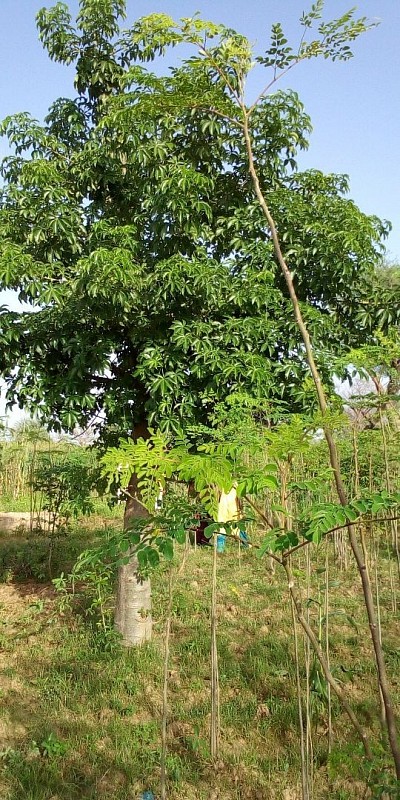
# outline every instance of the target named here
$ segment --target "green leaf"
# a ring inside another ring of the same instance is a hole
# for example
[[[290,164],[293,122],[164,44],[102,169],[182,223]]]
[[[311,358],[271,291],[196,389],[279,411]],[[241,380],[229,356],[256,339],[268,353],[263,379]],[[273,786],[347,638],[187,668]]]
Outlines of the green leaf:
[[[368,512],[370,507],[368,502],[367,501],[359,500],[354,500],[356,501],[352,501],[352,507],[354,507],[360,514],[364,514]]]
[[[173,530],[173,535],[176,540],[179,544],[185,544],[186,540],[186,532],[185,528],[181,527]]]
[[[347,505],[343,509],[347,519],[351,522],[355,522],[359,517],[359,513],[351,506],[353,505]]]
[[[174,552],[173,543],[171,539],[165,539],[160,543],[159,548],[160,551],[166,560],[172,560],[174,556]]]
[[[274,553],[277,549],[278,545],[278,537],[281,533],[281,529],[275,528],[277,529],[272,530],[265,536],[257,553],[258,557],[262,557],[265,553],[270,552]]]
[[[158,552],[155,549],[151,548],[147,548],[146,552],[148,564],[153,568],[157,567],[159,564],[160,560]],[[166,555],[166,557],[168,560],[170,551],[167,547],[166,551],[168,555]],[[170,557],[173,557],[173,547],[172,550],[172,556]]]
[[[205,527],[204,531],[204,535],[208,538],[210,538],[223,527],[223,523],[212,523]]]

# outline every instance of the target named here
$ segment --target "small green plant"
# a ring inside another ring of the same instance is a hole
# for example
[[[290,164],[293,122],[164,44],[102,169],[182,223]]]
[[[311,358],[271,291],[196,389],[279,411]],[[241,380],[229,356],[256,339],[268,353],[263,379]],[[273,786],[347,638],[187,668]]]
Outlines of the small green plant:
[[[117,654],[121,651],[121,634],[112,626],[111,621],[105,628],[99,627],[98,629],[93,631],[90,639],[90,643],[94,651],[101,653],[106,653],[110,655]],[[124,713],[128,713],[125,708]]]
[[[200,728],[197,724],[194,727],[194,733],[187,738],[194,752],[202,759],[206,761],[209,757],[209,744],[206,738],[201,734]]]
[[[65,755],[67,751],[67,745],[56,737],[57,736],[51,731],[42,741],[39,745],[34,741],[31,743],[34,750],[38,750],[41,755],[47,758],[53,758]]]
[[[72,607],[71,598],[72,600],[72,592],[69,578],[62,572],[60,576],[52,580],[52,583],[58,594],[57,613],[63,615],[66,611],[70,611]]]
[[[112,601],[115,567],[110,564],[89,556],[90,551],[83,551],[79,557],[71,573],[66,576],[64,572],[52,582],[59,595],[58,609],[63,613],[77,608],[93,625],[92,638],[92,644],[94,648],[109,652],[119,649],[120,643],[120,638],[112,623]]]
[[[30,603],[28,607],[28,613],[31,615],[41,614],[44,610],[45,608],[46,602],[43,598],[38,598],[38,599]]]

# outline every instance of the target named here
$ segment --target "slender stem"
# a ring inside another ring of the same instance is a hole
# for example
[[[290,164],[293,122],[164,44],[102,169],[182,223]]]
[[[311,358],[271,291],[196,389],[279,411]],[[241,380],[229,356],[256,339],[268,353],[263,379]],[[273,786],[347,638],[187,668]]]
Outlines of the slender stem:
[[[300,677],[299,656],[298,637],[294,603],[292,598],[290,598],[292,618],[295,652],[296,679],[297,695],[299,721],[300,741],[301,766],[302,786],[302,796],[303,800],[309,800],[308,784],[307,763],[305,746],[303,717],[302,704],[302,697]]]
[[[163,688],[162,717],[162,727],[161,738],[162,738],[160,771],[161,795],[161,800],[166,800],[167,796],[167,770],[166,766],[167,746],[168,708],[168,684],[169,670],[170,648],[170,640],[172,620],[172,615],[173,597],[174,589],[184,569],[189,551],[185,548],[181,564],[173,582],[172,566],[170,570],[168,584],[168,596],[167,615],[165,628],[164,651]]]
[[[381,614],[380,603],[380,598],[379,575],[378,570],[379,552],[373,527],[372,525],[370,530],[372,541],[374,556],[374,566],[375,588],[375,598],[377,613],[377,618],[378,632],[381,643],[382,641]],[[380,693],[380,721],[383,734],[386,729],[386,714],[381,690]]]
[[[256,195],[269,227],[274,247],[275,254],[285,279],[293,307],[295,318],[303,339],[308,362],[312,375],[316,389],[319,403],[322,413],[326,413],[327,409],[327,404],[320,376],[314,358],[310,337],[302,316],[291,273],[287,265],[283,255],[275,223],[263,194],[255,166],[250,132],[249,127],[248,112],[243,103],[242,108],[244,123],[244,135],[248,158],[249,165],[249,169]]]
[[[325,626],[325,652],[326,660],[330,670],[329,632],[330,634],[329,625],[329,558],[328,547],[326,548],[325,563],[325,593],[324,604]],[[331,754],[333,736],[332,725],[332,714],[331,691],[330,683],[327,684],[328,718],[328,754]]]
[[[372,761],[372,754],[366,733],[358,721],[352,709],[342,688],[333,676],[330,670],[324,653],[314,632],[304,616],[300,600],[295,590],[295,585],[294,578],[289,564],[286,559],[282,564],[286,573],[289,591],[295,607],[298,621],[303,629],[322,668],[326,679],[342,705],[362,742],[367,759]]]
[[[217,638],[217,534],[214,534],[213,549],[212,586],[211,615],[211,733],[211,758],[215,764],[218,757],[219,745],[220,714],[219,697],[219,680],[218,661]]]
[[[291,272],[283,255],[275,223],[263,194],[255,165],[247,110],[242,100],[241,106],[244,124],[244,137],[248,156],[249,170],[252,179],[254,190],[270,230],[276,258],[283,274],[292,304],[297,325],[302,337],[322,416],[326,417],[328,410],[327,402],[321,379],[314,357],[310,336],[302,315]],[[389,741],[398,780],[400,780],[400,749],[398,741],[396,725],[383,651],[379,636],[371,584],[362,551],[359,546],[353,525],[349,523],[347,527],[351,548],[359,570],[375,656],[379,684],[384,700]],[[328,447],[330,460],[339,501],[343,506],[347,505],[348,499],[340,468],[337,448],[330,427],[325,423],[323,428]]]
[[[270,521],[263,511],[255,504],[253,500],[246,495],[243,497],[250,506],[259,516],[269,528],[273,530],[274,528],[273,524]]]
[[[256,98],[252,104],[247,110],[247,114],[250,116],[259,103],[269,92],[272,87],[288,73],[292,68],[298,64],[301,59],[302,58],[298,57],[289,66],[284,69],[277,75],[275,74],[273,79],[269,82],[259,94]]]
[[[359,490],[359,469],[358,446],[357,436],[355,427],[353,425],[353,443],[354,465],[354,492],[357,497]],[[368,573],[368,554],[367,547],[364,534],[364,526],[362,523],[359,527],[359,531],[361,544],[367,571]]]
[[[168,702],[168,686],[169,666],[170,644],[171,623],[173,595],[172,578],[172,566],[169,573],[168,588],[168,597],[167,616],[165,628],[164,649],[163,695],[162,709],[161,764],[161,774],[160,778],[161,786],[161,800],[166,800],[167,796],[167,772],[166,767],[167,745]]]
[[[104,608],[103,599],[100,586],[98,586],[98,599],[101,617],[103,630],[106,634],[107,628],[106,621],[104,612]]]
[[[313,787],[313,764],[314,756],[312,728],[311,684],[311,646],[308,638],[305,634],[305,655],[306,677],[306,746],[307,756],[308,774],[311,790]],[[305,550],[305,556],[306,580],[306,596],[310,599],[310,586],[311,568],[309,550]],[[306,621],[310,625],[310,605],[308,602],[306,613]],[[288,563],[291,565],[291,561]]]
[[[385,422],[382,411],[382,407],[380,405],[379,410],[380,426],[383,448],[385,469],[386,487],[389,494],[392,490],[392,485],[389,466],[389,457],[387,440],[385,428]],[[391,525],[392,546],[395,552],[396,556],[398,572],[400,578],[400,554],[399,550],[397,525]],[[394,588],[394,582],[391,575],[392,597],[392,602],[393,610],[396,614],[397,609],[396,596],[396,592]],[[389,563],[391,566],[391,558]]]
[[[136,501],[134,502],[138,504],[146,511],[146,515],[148,514],[148,510],[146,506],[140,499],[137,495],[138,494],[131,494],[128,490],[121,488],[120,487],[120,492],[125,495],[128,500],[130,499]]]

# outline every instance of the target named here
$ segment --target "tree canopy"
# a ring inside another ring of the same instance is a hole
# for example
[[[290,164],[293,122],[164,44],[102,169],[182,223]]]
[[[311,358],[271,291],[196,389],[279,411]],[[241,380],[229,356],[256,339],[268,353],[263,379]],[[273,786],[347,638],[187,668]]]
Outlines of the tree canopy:
[[[269,230],[254,194],[239,117],[230,90],[238,79],[235,48],[247,49],[249,69],[254,58],[246,39],[230,29],[193,19],[176,24],[162,13],[143,18],[125,31],[120,27],[125,14],[124,0],[82,0],[75,25],[63,2],[37,13],[39,36],[51,59],[75,66],[75,99],[57,98],[43,123],[22,112],[3,121],[2,132],[8,139],[12,154],[2,160],[3,186],[0,203],[0,287],[18,290],[20,299],[32,305],[32,313],[2,310],[0,370],[8,385],[8,400],[35,411],[55,430],[88,424],[94,417],[105,442],[130,432],[142,420],[173,430],[204,420],[217,402],[240,391],[296,411],[313,402],[303,345],[292,314],[289,296],[276,260]],[[329,382],[335,357],[374,339],[377,308],[367,308],[387,224],[361,212],[348,196],[347,177],[297,170],[297,152],[307,147],[311,123],[296,92],[274,88],[278,71],[285,71],[300,58],[320,54],[342,59],[351,56],[347,43],[366,27],[349,13],[335,23],[319,23],[317,40],[303,40],[297,55],[288,47],[280,25],[274,25],[268,53],[258,57],[258,68],[269,70],[273,92],[265,91],[252,108],[251,122],[254,156],[262,186],[276,221],[323,377]],[[300,20],[305,34],[322,15],[322,2]],[[169,70],[168,48],[185,43],[181,62]],[[201,58],[206,42],[213,59]],[[147,66],[157,58],[157,73]],[[221,62],[228,70],[221,80]],[[381,317],[382,328],[392,320]]]

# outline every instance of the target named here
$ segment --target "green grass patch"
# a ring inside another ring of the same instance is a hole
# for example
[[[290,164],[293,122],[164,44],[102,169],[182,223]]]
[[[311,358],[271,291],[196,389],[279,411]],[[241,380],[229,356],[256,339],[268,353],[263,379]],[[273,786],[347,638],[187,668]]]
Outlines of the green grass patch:
[[[168,576],[165,567],[153,576],[154,641],[139,650],[122,650],[114,638],[103,633],[95,615],[85,617],[85,605],[59,606],[60,598],[51,587],[13,582],[0,586],[2,614],[0,678],[2,688],[0,724],[1,742],[1,796],[6,800],[135,800],[145,788],[159,795],[162,689],[162,652]],[[210,581],[212,552],[206,548],[191,552],[174,595],[169,683],[168,756],[169,800],[248,800],[252,798],[294,800],[300,797],[300,761],[297,698],[290,610],[282,574],[271,574],[251,550],[242,555],[240,565],[233,547],[219,558],[218,636],[221,695],[221,756],[215,770],[211,767],[209,744],[210,706]],[[385,764],[379,745],[379,714],[367,627],[353,571],[340,575],[340,587],[331,590],[331,658],[333,671],[347,688],[353,705],[376,744],[377,764]],[[318,696],[311,708],[315,800],[363,798],[368,771],[355,735],[337,703],[333,703],[333,749],[328,754],[326,705]],[[388,666],[393,688],[398,691],[398,654],[395,642],[396,621],[389,605],[382,605],[382,618],[387,631]],[[305,706],[306,680],[304,643],[299,632],[301,679]],[[321,575],[312,574],[310,592],[317,597]],[[309,614],[314,627],[318,628],[318,607],[312,603]],[[354,616],[356,627],[343,615],[332,613],[341,609]]]

